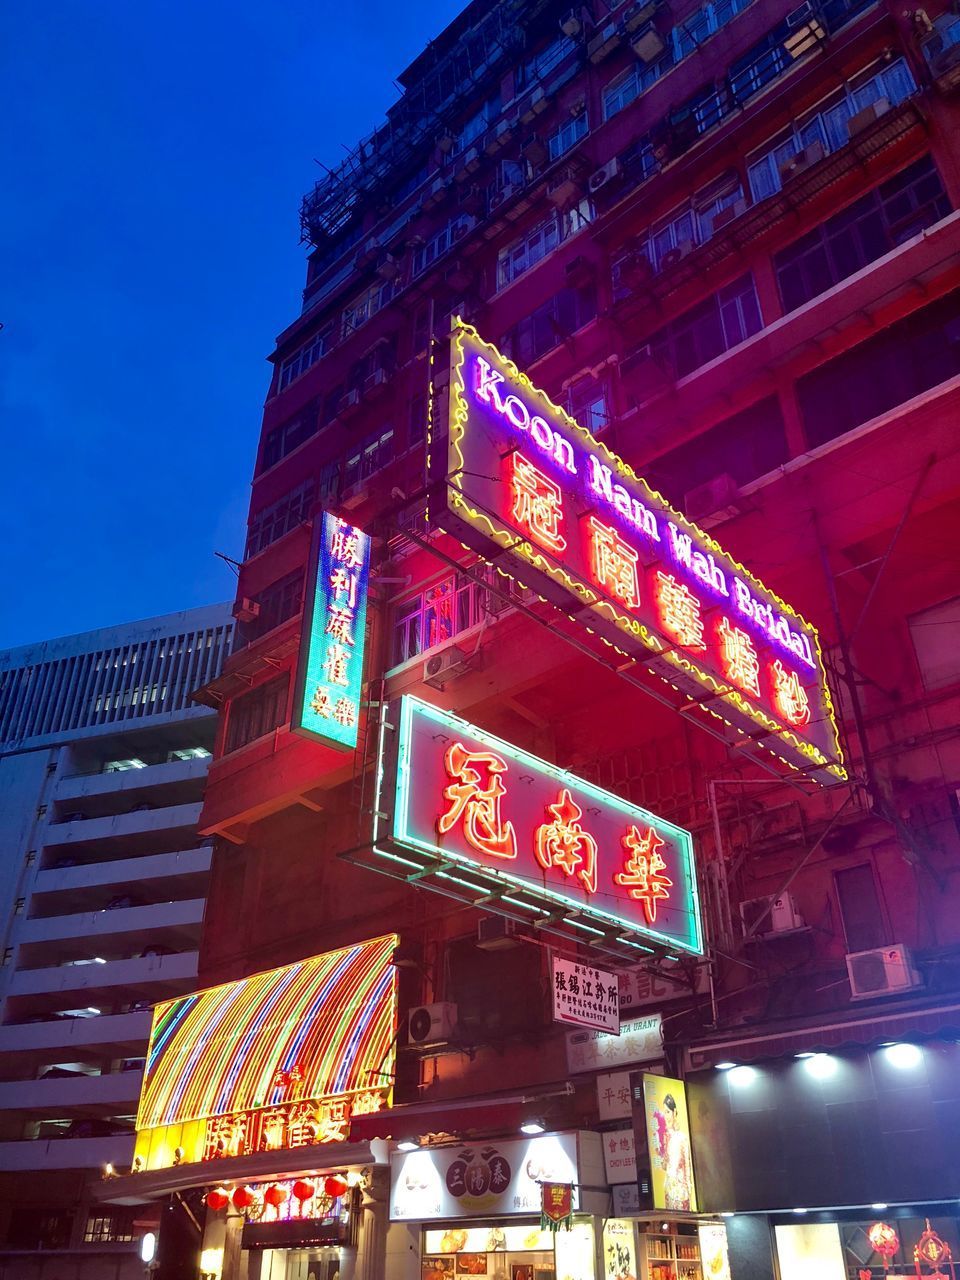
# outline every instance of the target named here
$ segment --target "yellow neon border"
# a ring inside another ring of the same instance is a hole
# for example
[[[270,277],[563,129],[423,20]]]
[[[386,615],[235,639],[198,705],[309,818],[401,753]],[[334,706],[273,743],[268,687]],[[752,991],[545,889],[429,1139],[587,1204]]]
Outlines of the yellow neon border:
[[[494,542],[521,557],[594,610],[605,613],[617,627],[699,681],[723,701],[730,702],[767,732],[789,742],[798,753],[842,781],[847,779],[834,708],[817,629],[724,550],[715,540],[676,510],[622,460],[533,384],[529,377],[458,315],[452,318],[452,351],[447,491],[450,504],[469,523],[483,528]],[[469,410],[463,373],[465,354],[463,338],[468,336],[489,352],[521,387],[544,402],[561,423],[610,463],[611,470],[637,484],[660,513],[693,534],[785,612],[813,636],[824,706],[837,758],[830,760],[820,749],[781,725],[732,686],[722,684],[687,657],[665,648],[661,640],[636,619],[626,615],[559,566],[548,562],[529,541],[517,541],[518,533],[497,527],[486,514],[470,505],[463,491],[462,477],[466,461],[459,444],[465,437]],[[701,708],[746,737],[746,731],[709,706]],[[759,745],[791,768],[799,770],[798,765],[763,742]],[[635,659],[603,636],[599,637],[625,657]],[[658,673],[653,672],[680,693],[684,692]],[[514,577],[496,565],[502,576]]]

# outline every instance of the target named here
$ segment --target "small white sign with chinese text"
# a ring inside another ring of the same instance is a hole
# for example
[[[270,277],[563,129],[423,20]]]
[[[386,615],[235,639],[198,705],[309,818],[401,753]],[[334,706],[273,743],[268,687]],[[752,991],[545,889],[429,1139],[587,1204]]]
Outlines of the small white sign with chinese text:
[[[553,1021],[589,1027],[617,1036],[620,1032],[619,987],[617,975],[554,955],[553,960]]]
[[[605,1167],[607,1179],[609,1184],[628,1183],[637,1183],[637,1168],[634,1132],[631,1127],[612,1131],[602,1136]]]

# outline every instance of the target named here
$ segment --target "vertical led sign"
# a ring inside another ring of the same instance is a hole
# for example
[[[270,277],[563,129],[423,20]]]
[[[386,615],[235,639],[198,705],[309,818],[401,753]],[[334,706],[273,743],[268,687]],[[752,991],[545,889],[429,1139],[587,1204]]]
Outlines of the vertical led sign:
[[[349,750],[356,748],[362,687],[371,542],[367,534],[326,511],[315,524],[304,604],[298,673],[292,727],[294,731]]]

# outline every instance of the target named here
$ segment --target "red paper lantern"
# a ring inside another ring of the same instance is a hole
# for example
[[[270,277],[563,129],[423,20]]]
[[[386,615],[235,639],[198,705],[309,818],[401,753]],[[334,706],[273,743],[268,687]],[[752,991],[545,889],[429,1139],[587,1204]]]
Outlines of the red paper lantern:
[[[298,1180],[294,1182],[292,1190],[296,1199],[302,1202],[311,1199],[315,1194],[315,1186],[306,1180]]]
[[[325,1180],[324,1189],[327,1195],[332,1198],[336,1198],[344,1195],[348,1189],[348,1184],[344,1178],[335,1175],[329,1177]]]
[[[219,1188],[210,1191],[206,1197],[206,1203],[209,1209],[215,1212],[219,1212],[223,1210],[228,1206],[230,1199],[228,1192],[223,1188]]]
[[[256,1202],[256,1197],[252,1191],[246,1187],[240,1186],[235,1189],[232,1195],[232,1203],[236,1209],[242,1211],[251,1207]]]
[[[275,1184],[268,1187],[264,1194],[264,1199],[267,1204],[276,1209],[277,1209],[289,1198],[289,1192],[287,1188],[281,1185]]]

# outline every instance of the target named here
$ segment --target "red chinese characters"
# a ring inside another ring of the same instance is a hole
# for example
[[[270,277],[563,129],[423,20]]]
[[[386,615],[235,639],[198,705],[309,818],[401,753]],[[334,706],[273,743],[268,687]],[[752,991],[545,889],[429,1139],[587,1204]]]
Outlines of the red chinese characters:
[[[573,801],[569,791],[565,787],[560,793],[557,802],[546,807],[552,820],[541,825],[535,832],[535,852],[537,860],[545,869],[558,865],[568,876],[578,875],[591,895],[597,890],[597,841],[581,827],[582,809]]]
[[[785,720],[792,725],[799,728],[808,725],[811,719],[811,712],[807,694],[802,685],[796,672],[785,668],[778,658],[773,663],[770,669],[774,687],[774,703]]]
[[[629,609],[639,608],[640,598],[637,567],[639,558],[638,552],[623,541],[614,529],[591,516],[589,520],[591,549],[591,561],[595,581],[600,588],[607,591]]]
[[[760,671],[759,661],[754,643],[748,633],[732,625],[728,619],[723,617],[717,629],[721,648],[721,660],[725,676],[732,683],[744,691],[760,697],[759,675]]]
[[[643,835],[634,824],[621,841],[629,855],[624,864],[624,870],[615,874],[614,878],[617,884],[627,888],[630,897],[642,903],[647,920],[652,924],[657,920],[658,903],[669,898],[673,882],[665,873],[666,864],[659,851],[666,844],[651,825]]]
[[[561,531],[563,516],[562,492],[559,486],[519,453],[515,451],[512,455],[512,470],[511,485],[513,497],[512,516],[540,546],[559,555],[566,549],[567,543]]]
[[[502,858],[517,858],[516,832],[510,822],[503,823],[500,809],[505,787],[502,775],[508,770],[505,761],[492,751],[471,752],[457,741],[445,753],[444,766],[452,783],[444,789],[443,796],[449,802],[450,808],[436,820],[439,836],[447,835],[459,822],[469,844],[479,852]]]
[[[699,598],[691,592],[688,587],[672,575],[658,570],[658,600],[662,625],[667,633],[681,645],[687,648],[701,650],[705,648],[703,623]]]

